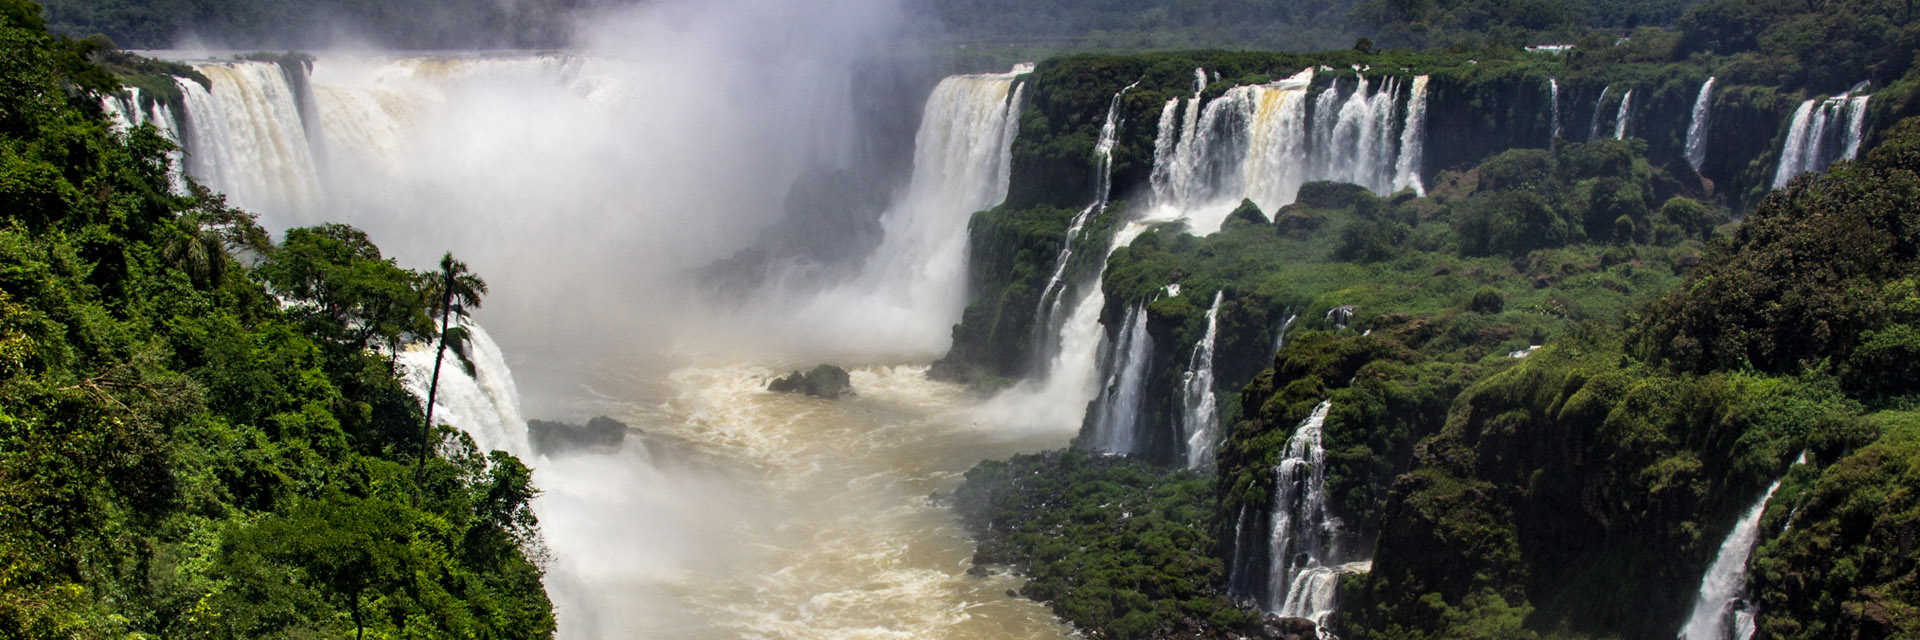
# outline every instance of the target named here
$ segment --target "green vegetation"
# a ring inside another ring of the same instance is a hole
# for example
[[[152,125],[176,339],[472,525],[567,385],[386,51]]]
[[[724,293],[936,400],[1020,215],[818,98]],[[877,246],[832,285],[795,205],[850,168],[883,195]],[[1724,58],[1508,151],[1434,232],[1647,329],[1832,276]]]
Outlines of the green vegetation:
[[[1170,471],[1137,461],[1066,450],[983,463],[968,471],[965,482],[953,496],[956,509],[979,543],[975,563],[1011,565],[1032,577],[1021,593],[1050,603],[1056,614],[1098,637],[1126,639],[1157,637],[1214,637],[1234,631],[1244,632],[1258,623],[1258,612],[1239,606],[1220,589],[1225,577],[1220,561],[1192,551],[1214,544],[1205,525],[1210,519],[1205,498],[1212,482],[1206,477],[1183,471]]]
[[[357,230],[337,225],[293,230],[275,247],[250,216],[200,187],[185,197],[168,193],[171,144],[149,127],[114,133],[98,115],[97,96],[118,86],[77,44],[48,36],[30,2],[0,0],[0,260],[0,523],[0,636],[30,638],[472,637],[550,637],[555,619],[543,589],[529,469],[508,454],[478,451],[465,436],[441,427],[423,452],[420,404],[396,379],[392,358],[375,350],[436,337],[421,275],[398,267]],[[413,463],[427,453],[416,481]]]
[[[1905,312],[1907,281],[1920,271],[1906,202],[1920,166],[1920,120],[1896,126],[1864,162],[1844,164],[1766,199],[1733,237],[1715,243],[1685,284],[1618,325],[1590,327],[1477,384],[1455,401],[1440,432],[1420,443],[1412,471],[1392,485],[1373,573],[1350,591],[1361,604],[1347,613],[1343,625],[1357,637],[1451,637],[1469,627],[1464,621],[1510,617],[1529,632],[1638,636],[1670,633],[1686,613],[1692,588],[1733,519],[1803,450],[1813,467],[1796,471],[1771,503],[1762,530],[1783,533],[1764,544],[1755,561],[1754,598],[1762,604],[1761,627],[1780,637],[1896,637],[1913,632],[1914,569],[1901,536],[1912,529],[1910,416],[1899,412],[1864,415],[1867,405],[1908,406],[1916,390],[1903,368],[1901,338],[1916,320]]]

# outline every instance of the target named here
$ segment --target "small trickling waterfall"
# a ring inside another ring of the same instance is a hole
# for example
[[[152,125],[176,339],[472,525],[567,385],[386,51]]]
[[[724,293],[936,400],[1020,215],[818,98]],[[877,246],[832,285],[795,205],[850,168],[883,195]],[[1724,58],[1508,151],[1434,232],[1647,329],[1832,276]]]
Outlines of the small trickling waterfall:
[[[1615,128],[1613,137],[1618,140],[1625,139],[1631,114],[1631,107],[1634,90],[1629,89],[1623,96],[1616,114]]]
[[[1703,578],[1690,616],[1679,637],[1685,640],[1744,640],[1753,634],[1753,608],[1744,601],[1748,560],[1757,543],[1760,521],[1769,500],[1782,483],[1776,479],[1759,499],[1737,522],[1720,547],[1718,553]],[[1804,464],[1807,455],[1802,452],[1794,465]]]
[[[1556,142],[1561,136],[1562,131],[1561,126],[1560,91],[1556,79],[1550,77],[1549,81],[1551,112],[1550,110],[1550,145]]]
[[[525,460],[531,455],[524,418],[521,413],[517,388],[500,350],[481,325],[463,319],[459,324],[469,332],[469,353],[475,372],[469,376],[455,355],[449,350],[442,364],[433,414],[436,423],[452,426],[470,436],[481,451],[504,450]],[[434,344],[416,344],[408,347],[397,356],[402,381],[406,388],[424,404],[431,382],[436,354]]]
[[[1323,427],[1331,406],[1331,400],[1320,403],[1291,436],[1285,456],[1276,467],[1268,550],[1269,567],[1266,609],[1286,616],[1323,618],[1333,610],[1333,590],[1339,574],[1365,570],[1371,566],[1364,563],[1342,565],[1333,544],[1342,524],[1327,513],[1325,454],[1322,441]]]
[[[1092,428],[1092,446],[1097,451],[1119,454],[1135,453],[1138,436],[1138,426],[1144,400],[1145,382],[1151,365],[1153,342],[1147,331],[1147,313],[1142,306],[1129,308],[1107,361],[1107,381],[1096,403]]]
[[[1409,84],[1394,76],[1378,83],[1359,73],[1345,93],[1338,82],[1310,98],[1314,70],[1309,68],[1291,77],[1267,84],[1237,86],[1202,106],[1199,92],[1193,98],[1169,100],[1162,111],[1156,143],[1152,188],[1156,217],[1185,218],[1196,232],[1211,233],[1244,198],[1269,212],[1292,202],[1304,181],[1329,180],[1358,184],[1383,195],[1408,187],[1423,192],[1418,172],[1422,169],[1426,113],[1427,76],[1415,76]]]
[[[1802,103],[1794,113],[1782,149],[1773,184],[1774,188],[1784,187],[1792,178],[1801,174],[1821,171],[1834,161],[1855,159],[1862,139],[1869,95],[1859,93],[1866,89],[1864,82],[1845,93],[1831,97],[1810,99]]]
[[[1711,93],[1715,78],[1710,76],[1702,85],[1693,106],[1685,143],[1685,158],[1697,172],[1704,162],[1706,151],[1706,136],[1709,124]]]
[[[1589,133],[1587,137],[1588,142],[1598,138],[1600,115],[1602,112],[1602,107],[1607,95],[1611,89],[1611,84],[1605,86],[1599,96],[1596,100],[1590,121]]]
[[[1203,469],[1213,466],[1219,419],[1214,391],[1214,355],[1218,324],[1218,315],[1225,291],[1219,291],[1206,314],[1207,328],[1200,342],[1195,345],[1188,369],[1184,376],[1182,402],[1182,423],[1186,437],[1187,457],[1187,469]]]
[[[1087,222],[1104,211],[1110,198],[1112,153],[1117,141],[1119,126],[1119,106],[1124,95],[1140,83],[1136,82],[1122,89],[1113,96],[1094,149],[1096,157],[1096,185],[1093,201],[1072,219],[1048,283],[1043,290],[1036,312],[1036,335],[1043,335],[1052,331],[1065,285],[1064,279],[1073,251],[1073,244],[1080,236]]]

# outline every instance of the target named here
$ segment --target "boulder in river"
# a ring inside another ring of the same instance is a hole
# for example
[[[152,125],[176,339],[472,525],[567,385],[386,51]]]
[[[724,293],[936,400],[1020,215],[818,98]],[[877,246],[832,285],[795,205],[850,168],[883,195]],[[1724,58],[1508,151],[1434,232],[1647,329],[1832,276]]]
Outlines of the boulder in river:
[[[785,393],[799,393],[814,397],[826,399],[835,399],[853,393],[849,375],[844,369],[830,364],[821,364],[806,372],[796,370],[784,377],[772,381],[767,388],[771,391]]]

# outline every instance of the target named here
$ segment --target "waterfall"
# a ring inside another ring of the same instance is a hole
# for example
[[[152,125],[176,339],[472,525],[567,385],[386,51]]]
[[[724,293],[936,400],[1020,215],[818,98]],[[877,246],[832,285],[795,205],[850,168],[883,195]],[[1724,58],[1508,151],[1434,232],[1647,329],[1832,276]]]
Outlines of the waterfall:
[[[1225,292],[1219,290],[1206,314],[1207,328],[1202,340],[1196,344],[1183,380],[1182,423],[1185,429],[1187,453],[1187,468],[1196,470],[1211,467],[1214,462],[1214,453],[1219,419],[1214,392],[1214,356],[1220,306]]]
[[[1325,454],[1322,441],[1323,427],[1331,405],[1331,400],[1320,403],[1290,437],[1285,456],[1275,468],[1275,484],[1268,551],[1269,565],[1267,610],[1296,617],[1324,616],[1332,610],[1332,587],[1343,567],[1334,562],[1333,540],[1341,524],[1327,513]],[[1301,574],[1321,570],[1317,576],[1301,582]],[[1346,566],[1345,572],[1365,570],[1357,564]]]
[[[184,142],[180,134],[182,128],[175,114],[164,102],[144,100],[140,89],[136,87],[124,87],[125,95],[109,95],[101,99],[103,109],[110,121],[123,130],[129,130],[142,124],[152,124],[161,136],[173,142],[178,148],[167,153],[170,166],[169,178],[172,190],[179,195],[187,192],[185,180],[187,168],[185,163]]]
[[[188,112],[188,171],[214,190],[225,193],[233,205],[273,216],[304,217],[320,205],[321,189],[317,167],[293,88],[281,66],[271,62],[241,61],[200,64],[194,67],[211,81],[211,92],[190,79],[175,79]]]
[[[1360,561],[1328,567],[1312,567],[1300,571],[1289,584],[1286,600],[1275,613],[1282,617],[1293,617],[1311,619],[1317,626],[1336,610],[1335,604],[1340,577],[1344,575],[1369,573],[1371,569],[1372,561]]]
[[[433,412],[436,423],[451,426],[471,436],[481,451],[502,450],[524,459],[531,455],[525,422],[521,414],[516,386],[499,348],[479,324],[463,319],[457,323],[469,332],[469,352],[475,373],[468,375],[450,348],[442,364]],[[431,384],[436,351],[434,343],[412,344],[396,356],[404,386],[424,404]]]
[[[1560,92],[1556,79],[1550,77],[1549,81],[1551,110],[1550,115],[1550,144],[1557,144],[1557,140],[1561,137]]]
[[[1633,90],[1629,89],[1623,96],[1616,114],[1614,137],[1617,141],[1625,138],[1631,113],[1631,102],[1633,95]]]
[[[1290,314],[1283,322],[1280,327],[1276,332],[1274,351],[1275,355],[1281,354],[1285,347],[1287,334],[1290,328],[1298,318],[1298,314]]]
[[[1212,233],[1244,198],[1270,212],[1293,202],[1302,183],[1318,179],[1356,183],[1382,195],[1404,188],[1425,191],[1418,175],[1423,161],[1427,76],[1415,76],[1409,87],[1393,76],[1377,84],[1359,74],[1350,92],[1342,94],[1337,83],[1309,99],[1314,70],[1310,67],[1286,79],[1267,84],[1236,86],[1203,105],[1198,93],[1182,107],[1175,98],[1164,106],[1156,141],[1152,189],[1156,217],[1183,218],[1196,233]],[[1408,108],[1399,108],[1404,92]]]
[[[1604,87],[1599,97],[1596,101],[1590,120],[1589,134],[1586,140],[1591,141],[1598,138],[1598,134],[1599,119],[1602,112],[1601,108],[1607,94],[1611,88],[1610,84]]]
[[[1684,640],[1743,640],[1751,635],[1753,628],[1752,609],[1743,602],[1747,575],[1747,561],[1757,543],[1760,521],[1768,502],[1782,482],[1776,479],[1759,499],[1734,525],[1703,578],[1690,616],[1679,636]],[[1793,465],[1805,464],[1806,455],[1803,451]]]
[[[1853,95],[1864,90],[1864,86],[1857,87],[1837,96],[1805,100],[1794,112],[1782,149],[1773,184],[1774,188],[1784,187],[1792,178],[1801,174],[1821,171],[1834,161],[1855,159],[1863,136],[1866,111],[1870,95]],[[1838,126],[1843,117],[1845,121],[1844,128]]]
[[[1411,187],[1419,197],[1425,195],[1424,187],[1419,174],[1420,166],[1424,159],[1424,142],[1426,126],[1426,98],[1429,76],[1419,75],[1414,78],[1410,94],[1405,124],[1401,131],[1400,150],[1393,186],[1395,192]]]
[[[1012,146],[1027,84],[1016,79],[1032,70],[1030,65],[1021,65],[1009,73],[953,76],[941,80],[927,100],[916,139],[913,172],[907,190],[881,215],[882,241],[854,279],[795,304],[806,325],[857,328],[868,333],[866,341],[911,346],[916,351],[932,353],[944,349],[967,301],[968,223],[974,213],[1001,203],[1007,195]]]
[[[1135,452],[1139,419],[1144,399],[1144,388],[1152,357],[1152,339],[1147,330],[1147,313],[1142,306],[1134,306],[1128,310],[1107,363],[1108,381],[1097,400],[1092,427],[1093,447],[1097,451],[1119,454],[1130,454]]]
[[[1711,91],[1715,78],[1710,76],[1702,85],[1694,103],[1689,123],[1685,145],[1685,156],[1690,165],[1698,172],[1704,161],[1706,150],[1706,138],[1710,112]]]
[[[1120,104],[1124,95],[1140,83],[1136,82],[1122,89],[1113,96],[1094,149],[1096,157],[1096,185],[1093,201],[1079,212],[1071,221],[1048,283],[1043,289],[1036,311],[1035,335],[1041,335],[1052,330],[1060,299],[1064,292],[1064,277],[1071,258],[1073,245],[1090,219],[1104,211],[1110,197],[1112,153],[1117,143]]]

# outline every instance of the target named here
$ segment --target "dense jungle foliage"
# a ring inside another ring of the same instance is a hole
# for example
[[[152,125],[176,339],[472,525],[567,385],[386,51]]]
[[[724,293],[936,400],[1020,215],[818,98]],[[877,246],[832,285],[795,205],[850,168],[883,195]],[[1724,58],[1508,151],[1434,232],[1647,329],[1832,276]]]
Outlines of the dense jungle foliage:
[[[550,637],[555,619],[543,586],[529,469],[506,453],[478,451],[467,437],[442,427],[418,473],[415,464],[424,444],[420,402],[397,381],[392,348],[435,337],[436,278],[400,268],[359,231],[338,224],[290,231],[276,247],[250,216],[197,185],[187,196],[171,193],[170,143],[149,126],[122,132],[99,113],[99,94],[119,89],[115,76],[89,62],[92,44],[53,38],[30,1],[0,1],[0,495],[0,638]]]
[[[1054,612],[1082,629],[1091,629],[1113,638],[1165,637],[1170,634],[1195,635],[1246,630],[1258,624],[1258,613],[1235,602],[1220,588],[1225,578],[1222,562],[1191,550],[1212,547],[1212,536],[1204,527],[1210,482],[1203,476],[1118,457],[1104,457],[1071,450],[986,462],[968,471],[965,484],[953,495],[954,507],[980,544],[973,561],[981,565],[1014,565],[1031,576],[1021,594],[1050,603]]]

